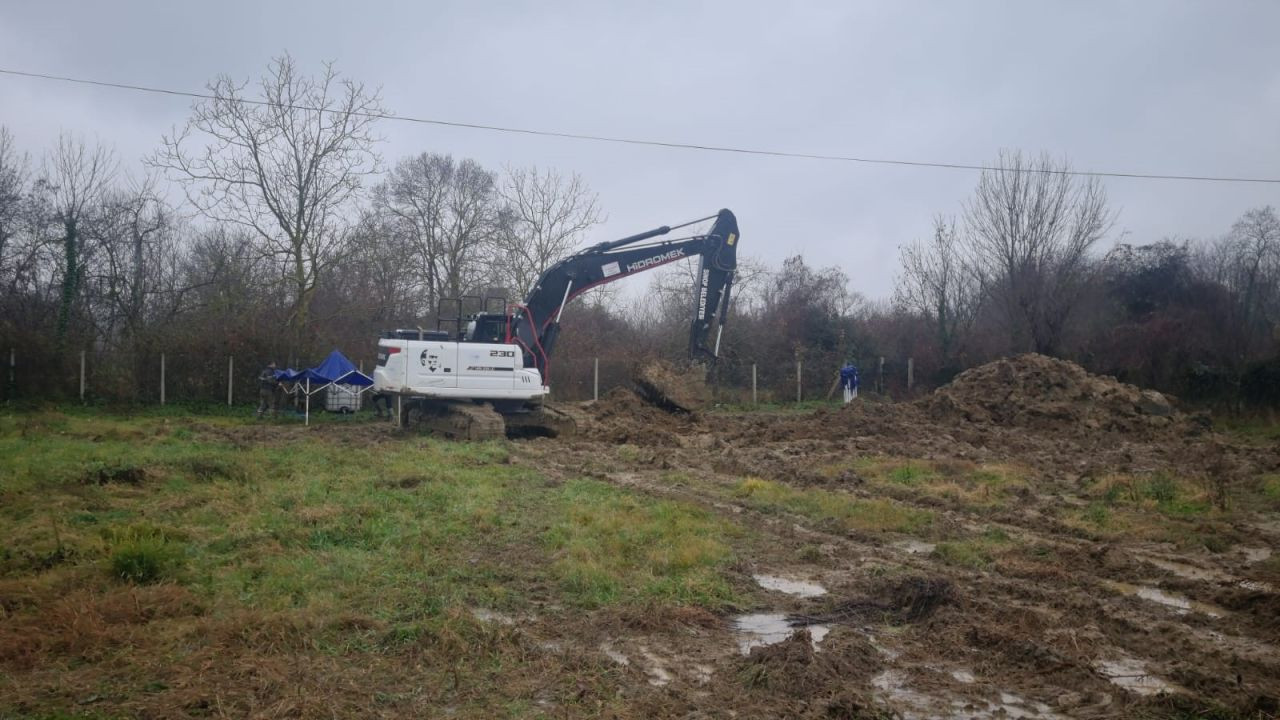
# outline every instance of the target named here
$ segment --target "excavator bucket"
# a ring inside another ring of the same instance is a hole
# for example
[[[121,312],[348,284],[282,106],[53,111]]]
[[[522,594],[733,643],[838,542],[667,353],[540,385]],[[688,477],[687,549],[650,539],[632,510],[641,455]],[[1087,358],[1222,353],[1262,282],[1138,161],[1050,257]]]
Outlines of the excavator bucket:
[[[666,410],[674,412],[695,413],[709,406],[711,401],[711,393],[706,381],[706,370],[697,364],[684,368],[678,367],[669,362],[660,360],[647,363],[639,368],[633,379],[641,395],[649,402]]]

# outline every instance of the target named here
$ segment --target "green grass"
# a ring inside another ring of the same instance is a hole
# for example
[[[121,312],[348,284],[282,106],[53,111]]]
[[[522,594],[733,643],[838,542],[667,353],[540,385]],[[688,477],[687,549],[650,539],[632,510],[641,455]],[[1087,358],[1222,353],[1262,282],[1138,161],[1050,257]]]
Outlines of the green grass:
[[[1248,440],[1260,442],[1272,442],[1280,439],[1280,422],[1276,422],[1274,418],[1270,419],[1256,416],[1248,417],[1224,417],[1215,420],[1216,429]]]
[[[1065,517],[1066,523],[1103,538],[1131,538],[1171,543],[1183,548],[1203,547],[1213,552],[1223,552],[1233,544],[1231,499],[1209,482],[1163,473],[1141,475],[1117,474],[1104,477],[1094,482],[1085,493],[1089,503],[1083,508],[1069,512]]]
[[[193,651],[214,643],[249,666],[282,651],[360,657],[365,665],[442,668],[404,687],[403,697],[422,702],[421,682],[434,683],[431,693],[475,716],[502,716],[516,684],[548,685],[555,666],[525,666],[511,630],[476,620],[472,609],[485,608],[520,616],[564,611],[566,622],[581,621],[583,610],[699,606],[716,611],[738,601],[729,582],[734,544],[746,531],[685,502],[657,500],[592,479],[552,482],[513,462],[509,443],[451,443],[411,435],[374,438],[226,415],[194,418],[159,412],[116,415],[80,408],[68,413],[46,410],[0,415],[0,597],[45,598],[15,605],[4,620],[56,633],[40,665],[105,661],[103,676],[132,678],[112,698],[138,698],[155,679],[156,665],[179,666]],[[191,610],[161,633],[138,635],[109,653],[59,655],[55,649],[108,641],[114,631],[109,623],[145,611],[148,596]],[[611,676],[581,675],[596,694],[564,701],[588,703],[593,713],[616,702]],[[101,631],[60,624],[64,605],[91,623],[108,623]],[[42,690],[54,710],[67,687]],[[0,663],[6,656],[5,642],[32,634],[0,635]],[[169,678],[167,687],[186,685],[182,678]],[[469,672],[473,680],[454,687]],[[0,717],[10,708],[0,699]]]
[[[990,528],[979,536],[961,540],[938,542],[932,554],[946,564],[969,568],[981,568],[990,565],[999,551],[1010,546],[1012,542],[1011,538],[1000,528]]]
[[[726,537],[733,529],[701,510],[668,501],[657,501],[619,494],[613,487],[596,481],[580,480],[566,484],[560,494],[559,517],[545,537],[556,558],[553,566],[564,593],[573,605],[592,608],[620,602],[639,603],[650,600],[717,608],[737,601],[721,570],[733,559]]]
[[[732,529],[690,505],[644,498],[604,483],[582,480],[551,488],[530,472],[512,464],[505,443],[469,444],[416,439],[379,449],[306,437],[294,443],[239,448],[185,427],[180,434],[157,418],[112,418],[81,410],[74,414],[0,415],[0,530],[10,557],[19,547],[36,557],[64,548],[86,559],[101,558],[109,576],[141,584],[183,576],[186,583],[217,602],[265,610],[311,607],[357,607],[390,621],[412,620],[466,604],[514,608],[520,605],[521,585],[549,572],[565,603],[591,607],[653,600],[718,607],[734,599],[724,578]],[[16,560],[3,565],[6,575],[23,574],[24,565]]]
[[[977,464],[959,460],[935,461],[878,456],[869,456],[818,467],[818,474],[836,480],[851,471],[878,491],[895,498],[912,502],[925,498],[931,501],[943,501],[950,506],[980,513],[1006,506],[1027,486],[1024,472],[1018,468],[1003,464]]]
[[[1208,515],[1213,508],[1208,489],[1189,480],[1172,476],[1164,472],[1141,476],[1125,475],[1115,475],[1104,479],[1092,493],[1108,506],[1151,511],[1174,517],[1191,517]]]
[[[921,531],[930,525],[933,519],[932,512],[908,507],[886,499],[865,499],[841,492],[818,489],[802,489],[758,478],[745,478],[736,487],[733,493],[753,506],[763,509],[793,512],[847,531],[912,533]]]

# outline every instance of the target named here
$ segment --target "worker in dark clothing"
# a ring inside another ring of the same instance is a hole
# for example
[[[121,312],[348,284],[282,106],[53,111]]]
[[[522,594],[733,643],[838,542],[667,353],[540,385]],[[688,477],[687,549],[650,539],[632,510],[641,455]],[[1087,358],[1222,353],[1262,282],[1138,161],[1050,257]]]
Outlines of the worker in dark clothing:
[[[276,376],[276,366],[275,362],[270,362],[262,371],[258,377],[260,402],[256,414],[256,418],[261,418],[269,411],[272,417],[277,416],[278,391],[281,385]]]
[[[848,404],[857,397],[859,380],[857,367],[850,362],[846,362],[845,366],[840,369],[840,382],[843,389],[843,395],[844,403]]]
[[[380,419],[393,417],[390,407],[390,395],[382,392],[375,392],[372,396],[372,403],[376,418]]]

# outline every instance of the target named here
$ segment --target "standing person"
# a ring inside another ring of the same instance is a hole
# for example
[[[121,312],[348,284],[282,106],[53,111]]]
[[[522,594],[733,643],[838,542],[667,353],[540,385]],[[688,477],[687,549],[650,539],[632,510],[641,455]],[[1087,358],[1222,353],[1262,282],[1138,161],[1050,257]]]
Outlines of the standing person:
[[[843,391],[844,403],[848,404],[857,397],[859,380],[857,367],[847,360],[845,366],[840,369],[840,380]]]
[[[260,402],[255,416],[260,419],[269,410],[272,417],[277,416],[277,390],[281,386],[276,376],[276,366],[275,362],[270,362],[258,376]]]
[[[391,411],[390,404],[390,395],[382,392],[375,392],[372,396],[372,403],[376,418],[381,419],[386,418],[391,419],[394,417]]]

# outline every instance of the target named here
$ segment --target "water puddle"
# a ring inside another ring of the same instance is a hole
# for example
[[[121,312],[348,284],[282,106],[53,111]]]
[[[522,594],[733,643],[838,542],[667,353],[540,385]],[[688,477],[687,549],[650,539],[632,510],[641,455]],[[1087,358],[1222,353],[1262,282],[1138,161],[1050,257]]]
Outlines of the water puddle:
[[[1262,562],[1270,558],[1272,554],[1271,548],[1267,547],[1242,547],[1238,549],[1244,554],[1246,562],[1251,564]]]
[[[987,703],[987,717],[1027,719],[1036,718],[1062,718],[1063,716],[1053,712],[1049,706],[1040,702],[1030,702],[1020,696],[1011,693],[1001,692],[1000,697],[1000,703]]]
[[[817,597],[826,594],[826,589],[818,584],[771,575],[757,574],[752,577],[763,588],[784,593],[795,596],[805,598]]]
[[[1100,674],[1114,684],[1139,695],[1147,696],[1178,691],[1178,687],[1163,679],[1149,673],[1142,661],[1131,658],[1123,658],[1110,661],[1097,661],[1094,666]]]
[[[646,672],[649,676],[649,684],[658,687],[664,686],[670,683],[673,677],[662,665],[662,660],[643,646],[639,649],[647,662]]]
[[[908,687],[906,674],[900,670],[888,669],[873,677],[871,683],[880,699],[891,707],[904,720],[946,717],[961,717],[979,720],[994,720],[1008,718],[1047,718],[1060,720],[1064,717],[1054,712],[1049,706],[1040,702],[1031,702],[1020,696],[1005,692],[999,693],[999,701],[936,697]],[[974,682],[972,673],[964,669],[952,670],[952,676],[963,682]]]
[[[1212,581],[1223,577],[1220,573],[1187,564],[1150,557],[1142,558],[1148,563],[1183,578],[1202,581]]]
[[[601,644],[600,648],[601,652],[607,656],[611,660],[619,665],[626,666],[630,666],[630,660],[625,654],[613,647],[610,643],[606,642]]]
[[[733,626],[738,635],[738,644],[740,652],[746,656],[754,648],[774,644],[785,640],[800,629],[789,624],[784,614],[778,613],[750,614],[739,616],[734,619]],[[816,651],[820,642],[831,631],[828,625],[810,625],[808,628],[813,646]]]
[[[901,550],[909,554],[931,554],[935,549],[937,544],[911,539],[906,540],[893,543],[891,547]]]
[[[1227,611],[1214,605],[1189,599],[1180,595],[1148,586],[1140,586],[1107,580],[1102,582],[1106,587],[1119,594],[1130,595],[1174,609],[1179,614],[1185,614],[1192,611],[1214,618],[1223,618]]]
[[[1237,582],[1237,587],[1254,592],[1270,593],[1275,591],[1273,586],[1269,583],[1263,581],[1244,580]]]
[[[904,720],[914,720],[918,718],[939,717],[934,711],[937,703],[935,698],[908,688],[906,674],[898,670],[888,669],[873,677],[870,683],[885,702]]]
[[[482,622],[493,623],[510,626],[515,624],[515,619],[509,615],[496,611],[483,608],[474,608],[472,611],[473,616]]]

